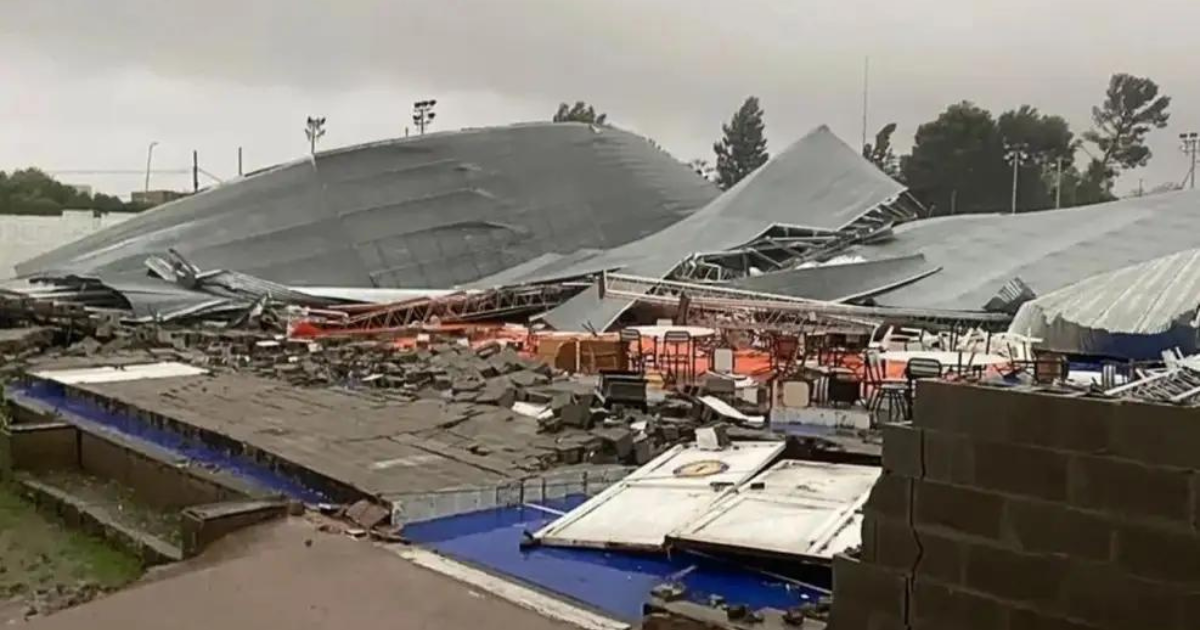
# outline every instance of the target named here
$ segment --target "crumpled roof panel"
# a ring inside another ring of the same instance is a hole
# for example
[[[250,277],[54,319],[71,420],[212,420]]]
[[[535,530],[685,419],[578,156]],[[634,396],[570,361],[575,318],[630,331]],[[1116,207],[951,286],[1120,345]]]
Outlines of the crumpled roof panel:
[[[716,253],[745,245],[777,225],[836,231],[900,196],[906,188],[891,179],[822,125],[803,137],[711,203],[685,219],[647,237],[603,253],[567,268],[554,270],[555,278],[581,275],[605,269],[622,269],[622,273],[662,279],[691,254]],[[548,313],[544,321],[561,330],[606,329],[629,305],[628,301],[600,299],[598,291],[592,288]]]
[[[880,305],[903,307],[980,310],[1012,279],[1019,278],[1041,296],[1090,276],[1200,246],[1200,191],[1182,191],[1128,199],[1092,206],[1008,215],[966,215],[914,221],[896,228],[894,240],[879,244],[857,246],[852,253],[871,259],[878,259],[923,254],[930,264],[943,268],[941,272],[875,298]]]
[[[1178,347],[1187,354],[1197,350],[1196,314],[1200,301],[1200,249],[1192,249],[1120,269],[1093,276],[1026,303],[1021,307],[1010,327],[1011,331],[1041,339],[1040,347],[1061,352],[1139,359],[1159,358],[1162,351]]]
[[[868,297],[936,273],[940,270],[928,264],[920,254],[903,258],[831,264],[778,271],[744,278],[729,283],[732,287],[757,292],[828,301],[840,301]]]
[[[640,239],[682,219],[717,196],[717,189],[644,138],[618,129],[571,123],[540,123],[434,134],[334,150],[263,171],[164,206],[18,265],[18,274],[75,273],[109,278],[142,273],[145,257],[175,249],[198,267],[229,269],[283,284],[352,287],[446,288],[470,283],[547,254],[567,255],[584,248],[609,249]]]

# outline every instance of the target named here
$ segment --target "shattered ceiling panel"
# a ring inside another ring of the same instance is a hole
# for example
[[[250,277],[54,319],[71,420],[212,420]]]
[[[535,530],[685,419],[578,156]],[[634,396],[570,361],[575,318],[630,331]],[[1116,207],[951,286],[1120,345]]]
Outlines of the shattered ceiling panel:
[[[84,273],[109,281],[144,273],[143,260],[173,248],[201,268],[231,270],[279,283],[297,286],[444,288],[469,283],[546,254],[568,255],[582,249],[611,249],[663,229],[715,198],[717,189],[644,138],[620,130],[570,123],[534,124],[434,134],[330,151],[266,170],[166,205],[17,266],[20,275]]]

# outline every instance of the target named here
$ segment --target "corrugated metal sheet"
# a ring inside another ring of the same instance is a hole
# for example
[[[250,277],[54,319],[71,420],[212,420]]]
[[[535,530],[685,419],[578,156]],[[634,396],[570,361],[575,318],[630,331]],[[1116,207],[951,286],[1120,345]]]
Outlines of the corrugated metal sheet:
[[[536,533],[534,537],[546,545],[654,550],[661,549],[667,536],[706,511],[715,500],[768,466],[783,450],[784,442],[740,442],[722,451],[705,451],[690,445],[680,445],[661,455],[629,476]]]
[[[940,269],[929,264],[921,254],[899,258],[819,266],[781,271],[740,279],[729,284],[734,287],[757,292],[806,298],[815,300],[840,301],[871,296],[937,273]]]
[[[1135,359],[1149,359],[1161,356],[1162,351],[1177,347],[1187,354],[1197,352],[1197,330],[1195,322],[1200,301],[1200,249],[1192,249],[1091,277],[1022,305],[1009,330],[1040,339],[1039,347],[1061,352],[1098,355]]]
[[[970,215],[921,220],[897,227],[892,242],[857,247],[853,252],[873,260],[923,254],[929,263],[942,268],[941,272],[875,298],[880,305],[946,309],[982,309],[1011,279],[1020,278],[1037,294],[1042,296],[1088,277],[1200,246],[1200,191],[1185,191],[1128,199],[1101,205],[1012,215]]]
[[[670,537],[673,546],[714,548],[758,554],[773,554],[829,560],[834,555],[861,544],[861,509],[881,471],[878,467],[858,466],[805,461],[784,460],[740,486],[732,493],[720,499],[703,515],[682,527]]]
[[[232,270],[289,286],[444,288],[467,284],[546,254],[566,255],[585,248],[610,249],[662,230],[717,197],[717,189],[644,138],[620,130],[573,123],[539,123],[498,128],[432,134],[330,151],[264,171],[160,207],[17,266],[18,273],[66,272],[99,277],[110,285],[122,278],[142,276],[145,257],[174,248],[199,268]]]
[[[692,254],[720,252],[745,245],[777,225],[828,230],[839,230],[903,194],[906,188],[892,180],[823,126],[805,136],[708,205],[682,221],[642,239],[565,268],[554,268],[552,277],[567,277],[609,269],[621,269],[629,275],[662,278]],[[544,320],[559,330],[605,329],[631,304],[620,300],[601,300],[597,290],[592,288],[550,312]]]

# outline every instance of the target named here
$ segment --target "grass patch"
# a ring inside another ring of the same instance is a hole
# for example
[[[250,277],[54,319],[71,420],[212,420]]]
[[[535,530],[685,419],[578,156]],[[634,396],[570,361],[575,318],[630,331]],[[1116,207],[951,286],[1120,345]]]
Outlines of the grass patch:
[[[129,584],[144,572],[140,559],[126,552],[110,546],[101,539],[69,529],[65,525],[38,512],[33,504],[25,500],[11,483],[0,482],[0,569],[0,596],[19,596],[59,586],[71,587],[84,583],[94,584],[105,590],[114,589]]]

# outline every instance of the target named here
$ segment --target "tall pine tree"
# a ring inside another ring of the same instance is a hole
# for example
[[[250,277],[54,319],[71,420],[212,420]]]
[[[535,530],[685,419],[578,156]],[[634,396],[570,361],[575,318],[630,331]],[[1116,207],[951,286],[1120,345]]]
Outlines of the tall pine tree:
[[[717,157],[717,182],[722,189],[728,189],[732,187],[768,160],[767,142],[764,136],[765,125],[761,108],[757,97],[750,96],[734,115],[730,122],[722,127],[725,136],[713,146]]]

